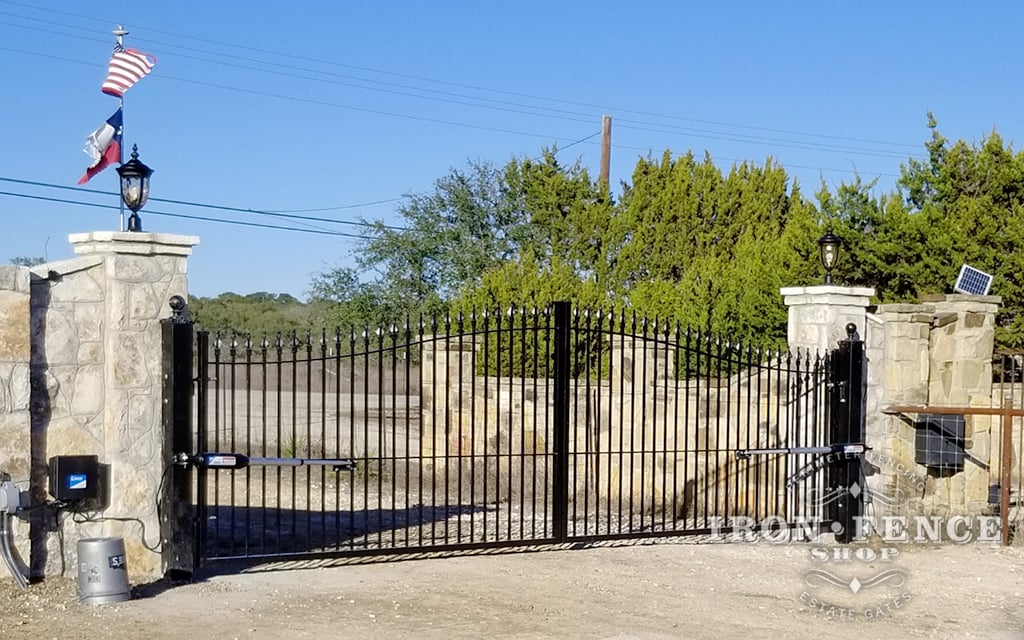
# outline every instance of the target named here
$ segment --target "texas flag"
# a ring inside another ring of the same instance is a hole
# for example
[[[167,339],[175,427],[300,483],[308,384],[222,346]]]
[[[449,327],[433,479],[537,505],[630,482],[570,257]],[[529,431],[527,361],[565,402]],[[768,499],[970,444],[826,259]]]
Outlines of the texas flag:
[[[121,163],[122,129],[122,111],[120,107],[105,123],[87,137],[86,144],[83,150],[86,154],[93,158],[93,163],[76,184],[80,185],[84,184],[112,163]]]

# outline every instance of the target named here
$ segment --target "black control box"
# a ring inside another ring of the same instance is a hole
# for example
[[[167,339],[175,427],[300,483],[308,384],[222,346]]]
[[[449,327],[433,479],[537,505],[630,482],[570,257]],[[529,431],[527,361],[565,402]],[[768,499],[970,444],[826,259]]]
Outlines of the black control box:
[[[54,456],[49,459],[49,492],[56,500],[67,502],[98,499],[101,495],[100,478],[100,468],[98,457],[94,455],[82,455],[78,456]]]

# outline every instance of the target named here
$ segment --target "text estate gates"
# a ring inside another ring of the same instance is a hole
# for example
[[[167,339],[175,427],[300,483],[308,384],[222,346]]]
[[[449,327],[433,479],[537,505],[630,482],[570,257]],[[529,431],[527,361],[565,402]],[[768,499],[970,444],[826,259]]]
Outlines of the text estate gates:
[[[181,541],[194,527],[194,563],[415,552],[729,532],[736,523],[771,522],[817,530],[860,513],[840,489],[858,477],[859,463],[817,468],[812,453],[737,456],[737,451],[823,447],[862,439],[862,345],[853,334],[832,354],[789,353],[736,342],[637,317],[575,310],[566,302],[546,308],[428,319],[416,323],[315,334],[259,336],[195,333],[194,440],[181,410],[182,393],[172,393],[165,425],[175,451],[239,453],[254,458],[352,460],[353,467],[264,465],[235,470],[177,469],[168,483],[165,534]],[[181,337],[192,325],[181,323],[164,333],[170,363],[168,380],[191,381],[193,363]]]

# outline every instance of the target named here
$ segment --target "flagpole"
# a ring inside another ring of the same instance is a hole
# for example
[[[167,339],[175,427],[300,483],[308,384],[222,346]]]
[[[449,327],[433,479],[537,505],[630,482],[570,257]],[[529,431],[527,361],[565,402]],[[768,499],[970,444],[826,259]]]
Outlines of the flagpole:
[[[117,27],[112,33],[117,37],[117,44],[119,47],[123,47],[123,37],[129,33],[122,25],[117,25]],[[119,195],[120,211],[119,231],[125,231],[125,222],[124,203],[123,199]],[[123,101],[123,94],[119,99],[119,109],[122,115],[122,123],[121,132],[123,141],[123,109],[124,99]],[[121,154],[123,155],[123,143]],[[119,158],[119,163],[121,162],[122,158]]]

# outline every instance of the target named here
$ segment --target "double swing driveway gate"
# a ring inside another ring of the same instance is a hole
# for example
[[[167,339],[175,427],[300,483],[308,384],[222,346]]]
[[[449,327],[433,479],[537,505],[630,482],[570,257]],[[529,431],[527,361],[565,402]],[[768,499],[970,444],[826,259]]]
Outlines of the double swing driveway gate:
[[[165,326],[166,432],[177,463],[166,493],[165,539],[178,541],[170,565],[402,553],[688,535],[723,535],[759,527],[810,533],[844,530],[859,511],[859,497],[847,489],[860,479],[856,443],[862,442],[863,345],[853,332],[832,354],[791,353],[738,343],[633,316],[577,311],[565,302],[540,310],[512,310],[321,334],[257,336],[195,332],[180,313]],[[209,464],[218,454],[258,461],[249,465]]]

